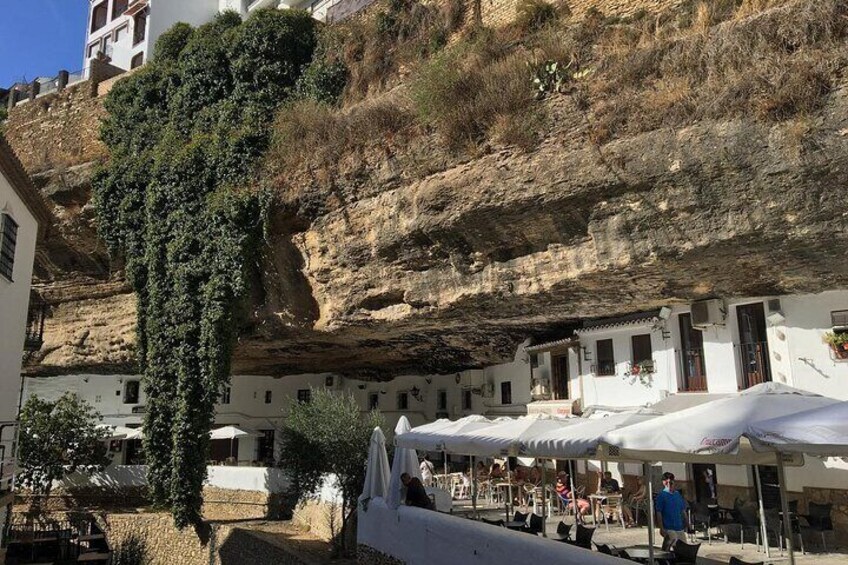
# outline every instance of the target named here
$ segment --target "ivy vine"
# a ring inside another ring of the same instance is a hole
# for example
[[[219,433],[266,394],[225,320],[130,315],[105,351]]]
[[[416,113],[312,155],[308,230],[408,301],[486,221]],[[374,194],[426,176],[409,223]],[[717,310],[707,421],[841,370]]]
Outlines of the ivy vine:
[[[126,275],[137,295],[137,337],[139,361],[148,398],[144,445],[149,467],[148,482],[154,503],[169,507],[180,529],[201,520],[202,495],[215,403],[229,377],[231,353],[236,335],[238,304],[248,289],[253,250],[259,245],[265,199],[255,187],[255,167],[268,145],[273,112],[292,95],[302,68],[310,62],[316,42],[316,25],[304,10],[259,10],[244,22],[231,11],[196,29],[180,23],[160,38],[153,59],[140,70],[117,83],[104,102],[107,114],[100,134],[110,151],[110,162],[95,174],[94,185],[100,232],[113,254],[124,258]]]

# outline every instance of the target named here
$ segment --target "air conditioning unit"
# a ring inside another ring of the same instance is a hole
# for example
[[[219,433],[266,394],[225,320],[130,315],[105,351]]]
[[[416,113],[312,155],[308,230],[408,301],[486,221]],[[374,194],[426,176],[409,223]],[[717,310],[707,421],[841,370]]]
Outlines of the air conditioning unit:
[[[693,303],[691,310],[691,323],[693,328],[698,329],[703,329],[719,325],[724,325],[725,321],[725,313],[723,301],[719,299],[713,299],[709,300],[705,300]]]
[[[494,383],[486,383],[482,385],[482,396],[485,398],[492,398],[494,395]]]

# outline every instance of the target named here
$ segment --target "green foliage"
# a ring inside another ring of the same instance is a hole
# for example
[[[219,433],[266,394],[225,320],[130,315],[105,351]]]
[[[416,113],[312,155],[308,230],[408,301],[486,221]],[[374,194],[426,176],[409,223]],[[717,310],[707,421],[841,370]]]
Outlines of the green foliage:
[[[844,331],[837,332],[829,332],[825,333],[824,338],[827,343],[837,348],[843,348],[848,346],[848,332]]]
[[[478,144],[486,139],[495,125],[508,120],[518,120],[540,111],[534,99],[534,94],[527,86],[527,53],[520,49],[514,49],[503,45],[496,36],[483,34],[473,42],[465,42],[441,53],[423,65],[411,87],[411,95],[420,120],[436,129],[450,148],[459,149]]]
[[[516,24],[520,30],[526,33],[538,30],[559,20],[569,17],[571,13],[570,9],[567,4],[550,2],[546,0],[521,0],[518,4],[516,10]]]
[[[165,43],[156,46],[160,57],[115,85],[103,104],[108,112],[100,135],[111,151],[111,162],[94,176],[95,197],[101,234],[113,253],[125,258],[127,275],[138,297],[138,350],[148,401],[145,422],[145,451],[149,466],[148,481],[155,503],[171,507],[178,528],[199,521],[215,401],[229,377],[231,353],[238,324],[235,312],[248,287],[247,272],[255,262],[254,251],[261,236],[263,195],[247,188],[255,183],[255,165],[269,144],[270,116],[290,96],[302,68],[309,62],[316,40],[313,20],[303,11],[258,10],[244,23],[232,11],[220,15],[212,22],[189,33],[180,24],[165,35]]]
[[[344,518],[341,539],[346,540],[345,530],[356,507],[356,501],[363,488],[370,436],[375,427],[384,425],[384,421],[378,412],[372,411],[363,416],[354,397],[350,393],[338,394],[322,389],[313,389],[309,403],[294,403],[284,425],[280,463],[289,473],[293,491],[302,495],[316,494],[321,485],[323,475],[334,475],[341,490]]]
[[[46,401],[34,396],[28,398],[21,411],[18,444],[18,463],[17,482],[19,486],[30,489],[36,494],[49,494],[53,482],[73,472],[92,472],[100,470],[107,464],[105,440],[108,436],[108,430],[97,427],[101,417],[85,402],[72,393],[65,393],[56,401]]]
[[[318,102],[329,104],[336,104],[340,99],[348,80],[349,72],[347,66],[340,60],[331,61],[324,59],[316,59],[307,67],[298,83],[298,92],[302,97],[309,98]]]
[[[188,24],[180,22],[176,24],[171,28],[160,36],[155,45],[153,59],[158,63],[176,63],[180,55],[187,45],[193,35],[194,29]]]

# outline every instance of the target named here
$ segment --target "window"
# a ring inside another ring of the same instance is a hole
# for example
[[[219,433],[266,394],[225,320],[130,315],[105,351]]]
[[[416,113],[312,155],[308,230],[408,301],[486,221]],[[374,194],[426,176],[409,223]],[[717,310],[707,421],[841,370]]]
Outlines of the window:
[[[108,9],[107,2],[104,1],[93,8],[91,19],[91,32],[95,32],[106,25],[108,17],[107,13]]]
[[[297,402],[305,404],[311,402],[311,389],[299,389],[297,392]]]
[[[606,339],[604,340],[597,340],[596,345],[597,366],[596,373],[599,376],[610,376],[615,375],[615,365],[613,345],[613,339]]]
[[[96,58],[100,49],[100,41],[98,41],[90,45],[89,45],[87,53],[87,58],[90,59]]]
[[[266,404],[271,404],[272,400],[272,392],[271,390],[267,390],[265,391],[264,402]]]
[[[111,58],[113,54],[113,36],[114,35],[110,34],[103,37],[103,51],[106,56]]]
[[[511,381],[506,381],[501,383],[501,404],[506,405],[512,405],[512,400]]]
[[[95,403],[101,403],[102,401],[102,395],[96,395],[95,398]]]
[[[4,213],[0,217],[2,220],[2,233],[0,233],[0,275],[13,282],[13,276],[15,252],[18,227],[17,223],[12,219],[10,215]]]
[[[408,410],[408,398],[409,396],[407,392],[399,392],[397,399],[397,410]]]
[[[646,364],[653,365],[651,338],[650,333],[631,336],[632,360],[633,365],[642,364]]]
[[[128,25],[124,25],[116,30],[114,37],[116,43],[122,41],[129,33],[129,29]]]
[[[468,410],[472,410],[472,392],[470,389],[462,390],[462,409],[467,411]]]
[[[539,366],[539,355],[534,353],[535,354],[530,354],[530,364],[532,368],[538,368]]]
[[[136,15],[134,19],[134,40],[133,44],[136,45],[142,42],[146,38],[147,15],[146,9]]]
[[[140,382],[137,380],[133,380],[125,382],[124,393],[124,397],[123,404],[138,404],[139,400],[140,386]]]
[[[226,405],[230,404],[231,400],[231,386],[224,386],[221,392],[220,403],[222,405]]]
[[[144,53],[138,53],[138,54],[134,56],[131,60],[131,69],[134,69],[140,67],[144,62]]]
[[[128,7],[129,0],[113,0],[112,19],[116,19],[125,13]]]
[[[369,410],[374,410],[378,409],[379,405],[379,394],[375,392],[369,394],[368,399],[368,406]]]
[[[267,430],[259,430],[260,436],[257,440],[257,461],[268,466],[272,466],[274,462],[275,430],[271,429]]]
[[[447,410],[447,390],[439,390],[437,393],[437,410],[444,411],[442,410]]]

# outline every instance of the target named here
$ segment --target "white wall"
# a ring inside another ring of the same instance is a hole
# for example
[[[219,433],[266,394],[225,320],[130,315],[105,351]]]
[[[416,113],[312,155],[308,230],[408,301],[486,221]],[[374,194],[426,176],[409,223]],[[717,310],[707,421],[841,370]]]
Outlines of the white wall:
[[[357,542],[368,546],[410,565],[429,565],[436,563],[443,565],[465,565],[472,563],[550,563],[584,565],[620,563],[618,559],[551,540],[433,511],[402,506],[396,510],[388,508],[382,498],[370,500],[367,511],[358,514]]]
[[[288,488],[289,482],[282,471],[276,468],[256,467],[243,467],[209,466],[207,470],[208,474],[207,485],[228,490],[244,490],[268,493],[278,493],[283,492]],[[56,483],[56,486],[65,487],[97,486],[114,488],[116,487],[143,486],[147,484],[147,467],[143,465],[112,465],[102,472],[89,474],[75,473]]]
[[[676,392],[676,375],[677,367],[673,342],[672,338],[664,339],[661,331],[653,329],[650,324],[638,324],[621,327],[579,331],[581,349],[585,346],[587,354],[582,361],[584,397],[584,406],[596,405],[607,406],[632,407],[657,402],[670,392]],[[650,333],[655,371],[644,384],[637,377],[625,376],[632,358],[631,336]],[[613,343],[616,374],[611,376],[598,376],[595,369],[597,361],[597,340],[613,339]]]
[[[21,365],[24,346],[33,267],[38,229],[37,222],[4,176],[0,173],[0,212],[7,213],[18,224],[17,239],[13,268],[12,282],[0,275],[0,422],[16,420],[21,386]],[[11,432],[7,430],[0,439],[6,440],[10,436]]]
[[[150,13],[148,24],[148,55],[152,55],[156,42],[160,36],[178,22],[184,22],[196,27],[211,21],[218,12],[219,5],[218,0],[181,0],[177,2],[170,0],[151,0]]]

